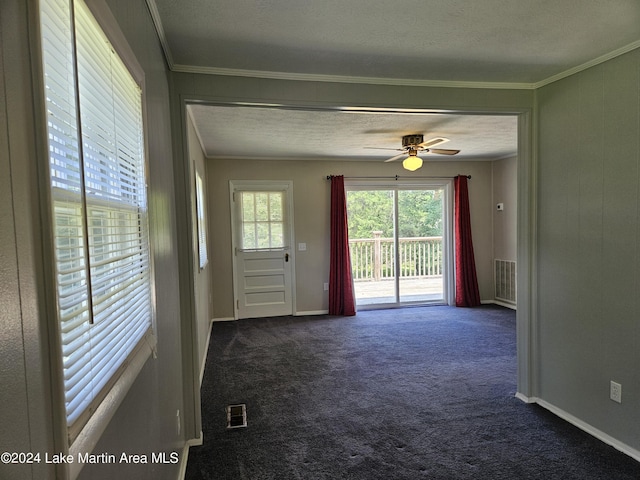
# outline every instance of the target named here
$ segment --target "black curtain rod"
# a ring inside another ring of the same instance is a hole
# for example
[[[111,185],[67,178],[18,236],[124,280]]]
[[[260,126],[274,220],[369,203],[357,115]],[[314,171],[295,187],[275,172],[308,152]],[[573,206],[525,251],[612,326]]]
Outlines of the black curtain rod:
[[[346,177],[343,178],[347,179],[391,179],[395,180],[406,179],[453,179],[457,177],[445,176],[403,176],[396,175],[391,177],[387,176],[370,176]],[[336,175],[327,175],[326,179],[329,180]],[[465,175],[468,179],[472,179],[471,175]]]

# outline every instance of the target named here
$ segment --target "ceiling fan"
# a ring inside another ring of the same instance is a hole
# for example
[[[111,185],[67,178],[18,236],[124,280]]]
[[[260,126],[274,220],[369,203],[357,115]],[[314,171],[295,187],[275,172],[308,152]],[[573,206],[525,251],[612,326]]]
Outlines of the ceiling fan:
[[[410,135],[406,135],[402,137],[402,149],[392,149],[403,152],[384,161],[387,162],[393,162],[407,156],[403,162],[403,167],[410,171],[414,171],[420,168],[423,163],[422,159],[418,156],[418,152],[430,153],[444,155],[456,155],[460,150],[432,148],[450,140],[443,137],[437,137],[424,141],[424,136],[421,134],[414,134]]]

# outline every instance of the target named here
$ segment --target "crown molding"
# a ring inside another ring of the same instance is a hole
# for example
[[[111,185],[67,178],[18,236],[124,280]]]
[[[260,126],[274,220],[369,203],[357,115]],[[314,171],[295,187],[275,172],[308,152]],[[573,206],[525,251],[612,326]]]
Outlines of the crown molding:
[[[332,75],[252,70],[199,66],[175,64],[162,24],[155,0],[146,0],[168,67],[171,71],[185,73],[283,80],[337,83],[402,86],[449,88],[535,90],[605,62],[634,50],[640,48],[640,40],[631,43],[616,50],[537,82],[489,82],[409,79],[359,76]]]
[[[159,12],[156,5],[155,0],[146,0],[147,7],[149,11],[165,57],[165,59],[170,70],[174,70],[174,63],[171,52],[164,30]]]
[[[458,88],[491,89],[505,89],[530,90],[535,88],[533,83],[503,82],[488,82],[433,80],[354,76],[315,74],[236,69],[213,67],[204,67],[176,64],[171,69],[175,72],[205,74],[210,75],[244,77],[285,80],[318,82],[402,86],[431,87]]]
[[[640,48],[640,40],[639,40],[606,54],[572,68],[543,80],[533,84],[533,88],[537,89],[563,79],[580,72],[603,63],[634,50]]]

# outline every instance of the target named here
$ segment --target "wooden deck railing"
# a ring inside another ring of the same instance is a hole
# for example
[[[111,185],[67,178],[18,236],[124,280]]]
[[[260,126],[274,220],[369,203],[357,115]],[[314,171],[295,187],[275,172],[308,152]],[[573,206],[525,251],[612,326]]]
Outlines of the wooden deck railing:
[[[393,238],[381,238],[381,232],[373,232],[373,238],[367,239],[353,239],[349,241],[353,277],[355,281],[366,280],[377,281],[388,278],[395,278],[395,247]],[[399,248],[399,273],[401,278],[412,278],[442,275],[442,236],[436,237],[419,237],[399,238],[398,244]]]

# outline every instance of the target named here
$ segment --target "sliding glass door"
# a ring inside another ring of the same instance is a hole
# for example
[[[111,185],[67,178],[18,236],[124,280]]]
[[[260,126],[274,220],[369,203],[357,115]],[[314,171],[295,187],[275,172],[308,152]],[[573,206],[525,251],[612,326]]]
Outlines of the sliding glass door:
[[[446,185],[400,186],[381,186],[347,185],[347,197],[350,249],[357,306],[439,303],[446,303],[447,294],[447,246],[448,239],[446,214],[448,203]]]

